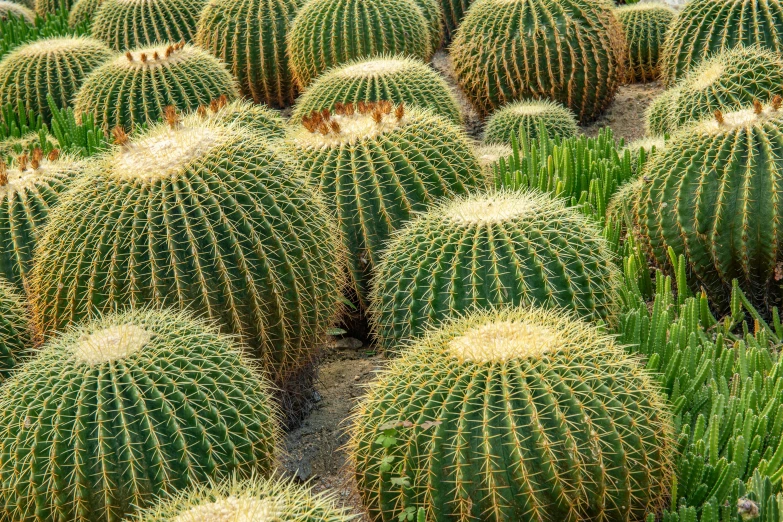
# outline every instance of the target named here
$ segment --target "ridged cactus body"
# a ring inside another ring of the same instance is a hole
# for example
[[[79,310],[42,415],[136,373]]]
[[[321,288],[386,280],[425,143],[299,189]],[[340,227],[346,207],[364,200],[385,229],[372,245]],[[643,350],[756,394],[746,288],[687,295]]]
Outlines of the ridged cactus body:
[[[542,125],[545,129],[549,138],[559,137],[568,138],[575,136],[578,132],[577,123],[573,113],[559,103],[546,100],[527,100],[508,104],[493,114],[487,121],[484,137],[484,142],[491,144],[511,144],[512,136],[519,138],[522,133],[532,140],[537,140]]]
[[[627,44],[627,73],[626,78],[629,83],[654,81],[659,77],[661,48],[663,47],[666,33],[672,24],[676,15],[675,10],[663,3],[655,2],[646,2],[617,7],[615,13],[624,30]]]
[[[15,162],[8,166],[0,163],[0,275],[21,290],[27,290],[27,280],[33,264],[35,248],[49,217],[51,210],[56,207],[62,195],[83,171],[85,167],[81,162],[66,157],[56,158],[56,154],[49,155],[51,159],[42,157],[39,148],[31,156],[23,155]]]
[[[264,103],[277,107],[285,107],[293,103],[298,91],[291,72],[286,51],[286,36],[296,13],[304,0],[209,0],[199,20],[195,41],[203,48],[208,50],[226,63],[229,69],[238,81],[241,94],[258,103]]]
[[[470,189],[484,185],[481,169],[471,145],[462,130],[446,120],[427,111],[381,103],[341,106],[334,114],[316,113],[303,120],[303,124],[286,138],[286,147],[292,157],[298,159],[303,169],[320,189],[336,213],[347,247],[354,287],[360,302],[365,304],[371,272],[392,232],[412,217],[413,213],[424,210],[437,199],[464,193]]]
[[[475,308],[493,308],[508,305],[533,305],[566,309],[588,319],[610,319],[617,309],[616,294],[621,280],[609,249],[596,227],[574,209],[568,208],[560,201],[539,193],[490,192],[457,199],[432,208],[395,233],[376,268],[371,297],[370,317],[378,342],[389,352],[444,321],[464,314]]]
[[[661,57],[661,66],[662,78],[667,86],[672,86],[705,59],[722,51],[739,46],[751,46],[756,45],[767,48],[777,53],[783,52],[783,4],[778,0],[689,0],[679,13],[667,35]]]
[[[173,128],[160,124],[101,157],[54,211],[38,247],[32,280],[34,313],[39,330],[48,335],[90,315],[131,306],[173,306],[213,320],[225,331],[236,335],[259,361],[278,384],[310,363],[319,343],[340,310],[340,293],[344,280],[344,258],[335,221],[294,164],[275,150],[263,136],[238,124],[227,125],[195,115],[173,124]]]
[[[645,112],[645,129],[647,136],[659,136],[671,133],[676,127],[673,114],[680,95],[680,89],[673,87],[658,95],[647,108]]]
[[[492,145],[478,145],[475,150],[477,157],[488,182],[488,186],[494,185],[495,167],[501,159],[508,160],[513,154],[512,146],[500,144]]]
[[[419,9],[427,22],[430,34],[431,52],[434,53],[440,48],[444,37],[444,14],[440,5],[439,0],[413,0]]]
[[[660,266],[669,264],[668,247],[677,255],[684,255],[694,279],[709,291],[717,304],[724,303],[734,278],[754,303],[760,306],[774,305],[780,301],[780,268],[783,261],[778,245],[783,239],[780,223],[783,213],[778,199],[783,183],[775,173],[783,170],[783,114],[777,109],[782,101],[777,97],[773,107],[757,107],[727,114],[718,113],[717,117],[683,129],[670,140],[665,150],[654,157],[645,170],[645,176],[648,180],[638,201],[635,220],[642,243]]]
[[[14,521],[67,520],[77,522],[114,522],[153,502],[157,495],[165,495],[233,473],[248,477],[251,473],[268,474],[272,469],[278,429],[267,383],[245,362],[230,338],[220,335],[212,328],[174,312],[138,311],[109,316],[72,329],[46,344],[35,358],[16,371],[0,394],[0,475],[3,484],[0,493],[5,513]]]
[[[33,343],[33,334],[31,328],[31,322],[25,301],[17,289],[6,281],[0,278],[0,381],[8,378],[24,358],[32,353]]]
[[[77,0],[69,12],[68,23],[71,28],[74,28],[85,22],[91,22],[98,9],[104,0]]]
[[[388,101],[426,108],[459,124],[461,120],[459,105],[444,79],[434,70],[420,60],[397,56],[383,56],[354,60],[344,65],[338,66],[320,76],[308,87],[297,101],[292,116],[292,121],[298,123],[312,112],[326,109],[333,110],[336,103],[348,103]]]
[[[473,0],[440,0],[441,7],[444,15],[445,31],[446,37],[450,40],[464,17]]]
[[[410,347],[374,382],[354,419],[350,445],[359,489],[372,521],[395,521],[405,507],[423,507],[428,521],[502,521],[537,522],[543,520],[625,521],[641,520],[664,505],[672,472],[673,437],[670,416],[656,384],[636,359],[594,327],[553,310],[512,309],[474,313],[430,333]]]
[[[171,105],[182,111],[192,111],[224,95],[231,101],[238,96],[235,80],[221,62],[205,51],[189,45],[172,45],[142,49],[120,55],[93,71],[75,97],[74,109],[77,114],[93,114],[97,125],[107,131],[119,125],[129,130],[135,125],[155,122],[161,118],[165,107]]]
[[[622,29],[608,4],[600,0],[476,0],[468,11],[454,38],[451,54],[458,82],[480,114],[485,115],[513,101],[532,98],[545,98],[560,102],[574,112],[582,124],[592,121],[608,106],[625,75],[625,41]]]
[[[50,93],[56,105],[61,108],[70,106],[72,99],[91,72],[111,59],[113,54],[104,44],[91,38],[83,37],[56,37],[40,39],[19,47],[4,56],[0,64],[0,105],[10,104],[15,108],[21,102],[25,110],[42,115],[45,122],[51,118],[51,114],[46,95]]]
[[[428,61],[433,53],[430,30],[426,18],[414,0],[310,0],[301,8],[294,21],[288,36],[288,51],[294,76],[299,86],[304,89],[317,77],[332,67],[360,58],[399,54]]]
[[[118,51],[132,50],[142,47],[181,42],[191,43],[194,39],[200,13],[208,0],[103,0],[95,12],[91,29],[93,36],[103,41],[112,48]]]
[[[258,133],[270,141],[274,141],[284,138],[288,126],[279,112],[261,104],[256,104],[243,100],[237,100],[229,103],[224,96],[210,102],[209,106],[202,106],[197,109],[197,114],[203,118],[208,118],[223,124],[231,124],[236,123],[246,127]]]
[[[52,13],[52,14],[64,7],[66,11],[71,9],[73,5],[77,0],[35,0],[35,11],[39,16],[44,17],[48,14]]]
[[[35,12],[29,8],[21,4],[9,1],[3,0],[0,3],[0,19],[4,20],[8,18],[9,14],[12,15],[18,19],[23,19],[30,23],[33,23],[35,19]]]

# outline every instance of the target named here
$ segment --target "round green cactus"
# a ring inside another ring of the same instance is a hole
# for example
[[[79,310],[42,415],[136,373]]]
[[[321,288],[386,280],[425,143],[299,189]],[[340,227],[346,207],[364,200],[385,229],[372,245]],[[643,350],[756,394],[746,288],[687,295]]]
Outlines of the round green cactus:
[[[558,136],[562,138],[569,138],[575,136],[578,132],[577,122],[572,112],[558,103],[547,100],[527,100],[508,104],[496,112],[488,119],[484,136],[484,142],[490,144],[511,144],[512,136],[519,137],[522,133],[532,140],[537,140],[539,136],[539,131],[542,125],[546,130],[547,135],[551,138]]]
[[[35,19],[35,12],[29,8],[21,4],[4,0],[0,0],[0,19],[4,20],[8,18],[9,15],[12,15],[18,19],[23,19],[30,23],[33,23]]]
[[[501,159],[508,160],[513,154],[513,149],[507,145],[499,144],[488,145],[484,144],[476,147],[475,152],[486,178],[488,187],[494,185],[495,175],[495,167]]]
[[[251,103],[243,100],[239,100],[229,103],[224,95],[217,99],[210,102],[209,106],[200,106],[197,110],[197,114],[203,118],[209,118],[224,124],[231,124],[236,123],[251,129],[272,142],[283,138],[287,130],[287,124],[278,112],[263,105]]]
[[[440,0],[440,4],[444,15],[445,29],[446,37],[450,39],[462,21],[473,0]]]
[[[41,115],[47,122],[52,116],[47,100],[47,94],[51,95],[56,105],[61,108],[69,106],[74,96],[90,72],[110,60],[113,54],[107,47],[97,40],[85,37],[55,37],[37,40],[17,48],[5,56],[0,63],[0,104],[16,107],[21,103],[25,110]]]
[[[676,255],[683,254],[695,279],[711,293],[716,303],[727,296],[735,279],[753,302],[763,307],[779,303],[781,294],[780,269],[783,258],[777,245],[783,238],[780,224],[783,214],[778,198],[783,183],[774,173],[783,169],[783,114],[779,110],[782,100],[778,95],[766,110],[758,102],[755,108],[724,114],[718,110],[714,118],[684,129],[672,138],[663,152],[654,157],[645,170],[648,180],[638,200],[635,219],[644,246],[660,266],[668,267],[670,247]]]
[[[165,42],[192,42],[195,36],[199,15],[206,5],[207,0],[103,0],[94,14],[94,19],[91,27],[93,36],[105,42],[116,51],[132,50],[141,47],[159,45]]]
[[[32,268],[35,247],[48,220],[50,212],[57,204],[62,194],[84,170],[84,165],[77,161],[66,157],[59,158],[55,150],[45,159],[40,149],[36,149],[30,157],[25,152],[10,167],[0,161],[0,275],[20,289],[26,290],[28,276]]]
[[[659,77],[660,69],[660,53],[663,46],[666,33],[676,16],[676,12],[666,4],[655,2],[646,2],[617,7],[615,13],[624,30],[627,43],[627,74],[626,78],[629,83],[654,81]]]
[[[451,50],[457,80],[467,96],[482,116],[515,100],[545,98],[560,102],[573,111],[581,123],[593,121],[608,106],[625,75],[626,46],[623,32],[608,3],[592,0],[477,0],[470,8],[456,34]]]
[[[436,113],[449,119],[458,124],[462,122],[459,106],[444,79],[430,67],[419,60],[398,56],[382,56],[377,58],[359,59],[337,67],[321,75],[308,87],[297,101],[291,119],[297,123],[314,111],[319,111],[324,109],[333,110],[337,103],[377,102],[383,100],[431,109]]]
[[[645,112],[645,128],[647,136],[659,136],[671,133],[676,127],[673,114],[675,105],[676,105],[680,96],[680,91],[676,87],[667,90],[656,97],[648,107]]]
[[[631,156],[631,165],[632,169],[638,169],[640,158],[643,150],[647,162],[653,156],[663,151],[666,146],[666,141],[664,137],[660,136],[652,136],[638,139],[627,145],[624,149],[620,151],[622,155],[626,149],[629,151]]]
[[[420,10],[427,22],[430,34],[431,51],[433,54],[440,48],[444,38],[444,14],[438,0],[413,0]]]
[[[35,7],[35,0],[9,0],[16,4],[21,5],[33,11],[34,13]],[[4,1],[8,1],[6,0],[1,0]]]
[[[199,20],[195,41],[201,47],[208,50],[226,63],[229,69],[238,81],[241,94],[258,103],[264,103],[277,107],[285,107],[293,103],[297,94],[297,89],[290,69],[286,48],[286,36],[295,15],[303,0],[209,0]]]
[[[459,127],[429,111],[399,105],[395,108],[387,101],[375,103],[340,106],[333,115],[328,111],[316,112],[303,120],[302,125],[286,138],[286,148],[325,195],[337,215],[347,247],[354,288],[361,304],[365,304],[371,273],[389,236],[416,212],[421,211],[440,198],[463,193],[472,188],[484,185],[482,171],[470,142]]]
[[[52,14],[63,8],[67,11],[71,9],[76,0],[34,0],[35,4],[35,11],[39,16],[44,17],[48,14]]]
[[[238,521],[255,522],[290,521],[313,522],[348,522],[356,518],[338,506],[336,497],[328,493],[314,494],[310,489],[287,481],[253,478],[248,480],[238,480],[234,479],[212,486],[196,488],[142,512],[132,520],[136,522],[227,522]]]
[[[77,27],[86,22],[91,22],[98,9],[103,2],[103,0],[76,0],[69,13],[68,21],[69,27],[73,28]]]
[[[148,48],[126,53],[119,56],[93,71],[75,97],[74,109],[77,114],[94,114],[96,124],[107,131],[117,126],[130,130],[134,125],[154,122],[160,119],[166,106],[170,105],[184,111],[192,111],[225,94],[230,101],[238,97],[235,81],[223,64],[209,53],[190,45],[176,44],[155,48]]]
[[[301,88],[307,87],[317,77],[332,67],[359,58],[367,58],[382,55],[405,55],[428,61],[433,53],[429,25],[420,8],[411,0],[310,0],[298,11],[288,35],[288,51],[294,78]]]
[[[668,499],[674,444],[671,416],[654,380],[637,359],[596,328],[557,311],[532,308],[515,308],[474,313],[427,334],[382,372],[356,414],[349,444],[360,493],[373,521],[393,522],[404,507],[423,507],[428,521],[502,520],[524,522],[547,520],[598,520],[618,522],[644,519],[646,514],[658,511]]]
[[[335,221],[298,169],[258,133],[238,124],[228,125],[195,115],[180,121],[169,111],[169,126],[160,124],[106,154],[73,186],[68,198],[55,209],[40,241],[32,281],[33,305],[39,330],[47,335],[92,314],[131,306],[174,306],[216,321],[223,331],[236,334],[277,383],[309,364],[327,329],[340,311],[345,258]]]
[[[278,434],[276,414],[270,400],[270,386],[245,362],[230,338],[219,334],[210,326],[172,311],[136,311],[103,317],[70,330],[46,344],[37,356],[14,373],[0,393],[0,474],[3,486],[0,490],[4,511],[14,521],[67,520],[77,522],[119,521],[139,508],[152,503],[158,495],[166,495],[222,476],[271,473]]]
[[[620,278],[609,249],[599,230],[577,211],[542,193],[491,192],[456,199],[434,207],[396,232],[376,267],[371,296],[370,318],[378,343],[388,351],[392,351],[431,328],[450,318],[459,316],[475,308],[491,308],[506,305],[533,305],[566,309],[586,318],[607,320],[614,315]]]
[[[689,0],[678,14],[667,35],[661,55],[661,70],[664,83],[668,86],[672,86],[706,58],[725,50],[740,46],[751,46],[756,45],[770,49],[777,53],[783,52],[783,4],[778,0],[761,1],[757,0]]]
[[[0,278],[0,380],[7,379],[28,354],[30,354],[33,346],[33,337],[31,329],[31,322],[25,302],[14,286]]]

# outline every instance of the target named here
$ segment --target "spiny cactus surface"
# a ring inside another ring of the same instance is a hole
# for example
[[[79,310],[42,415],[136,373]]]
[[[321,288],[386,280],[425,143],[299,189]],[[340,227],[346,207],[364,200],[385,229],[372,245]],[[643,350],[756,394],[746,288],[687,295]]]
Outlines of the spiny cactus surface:
[[[370,317],[378,342],[388,351],[395,351],[406,342],[448,319],[459,316],[475,308],[492,308],[507,305],[533,305],[566,309],[588,319],[608,319],[617,311],[616,293],[621,280],[609,250],[598,229],[577,211],[544,194],[533,192],[489,192],[456,199],[434,207],[395,233],[376,268],[371,297]]]
[[[90,72],[109,61],[113,54],[105,45],[95,39],[84,37],[54,37],[37,40],[19,47],[3,57],[0,63],[0,105],[10,104],[15,107],[21,102],[24,109],[43,116],[45,122],[51,118],[51,111],[47,101],[47,95],[51,95],[57,107],[62,108],[68,106]]]
[[[35,0],[35,11],[39,16],[44,17],[48,14],[52,14],[63,8],[67,11],[69,11],[77,0]]]
[[[458,82],[481,115],[486,115],[510,102],[531,98],[545,98],[560,102],[574,112],[581,123],[591,122],[608,106],[625,75],[625,40],[623,32],[607,2],[591,0],[477,0],[471,6],[457,32],[451,48],[451,55]]]
[[[0,380],[8,378],[26,356],[30,354],[33,347],[31,322],[24,298],[13,285],[0,278]]]
[[[3,485],[0,492],[5,514],[14,521],[67,520],[77,522],[98,522],[119,520],[154,501],[157,495],[166,495],[220,477],[232,475],[268,474],[272,469],[278,432],[268,384],[245,362],[230,338],[217,333],[213,328],[175,312],[134,311],[105,317],[71,329],[44,345],[37,356],[17,371],[0,393],[0,475]]]
[[[332,67],[360,58],[399,54],[428,61],[434,52],[427,20],[414,0],[310,0],[302,7],[295,18],[288,36],[288,51],[295,80],[301,88],[305,88],[317,77]]]
[[[388,101],[426,108],[459,124],[462,120],[458,103],[443,78],[429,66],[417,59],[413,59],[402,56],[382,56],[378,57],[358,59],[336,67],[319,76],[304,92],[295,105],[291,121],[298,123],[312,112],[326,109],[333,110],[337,103],[348,103]]]
[[[235,80],[220,61],[208,53],[196,47],[184,44],[175,44],[126,52],[93,71],[75,97],[74,108],[76,114],[93,114],[97,125],[108,131],[117,126],[130,130],[135,125],[157,122],[162,117],[164,108],[170,105],[182,111],[192,111],[225,94],[229,101],[238,97]]]
[[[487,121],[484,138],[485,142],[491,144],[511,144],[512,135],[518,138],[522,133],[532,140],[538,139],[538,133],[542,127],[546,130],[548,137],[569,138],[575,136],[578,132],[577,122],[573,113],[559,103],[546,100],[526,100],[508,104],[493,114]]]
[[[286,149],[319,188],[336,213],[348,252],[353,285],[360,302],[365,305],[372,270],[391,233],[412,217],[414,213],[425,209],[440,198],[464,193],[485,183],[473,149],[463,131],[446,120],[427,111],[384,102],[339,105],[334,114],[327,111],[313,113],[286,138]]]
[[[84,23],[92,20],[97,10],[103,2],[105,0],[76,0],[69,13],[68,19],[68,23],[71,28],[77,27]]]
[[[224,332],[236,334],[277,383],[311,362],[315,350],[340,309],[344,259],[336,225],[328,211],[293,163],[275,151],[266,139],[239,124],[227,125],[194,115],[180,121],[168,110],[169,125],[156,125],[132,141],[117,133],[121,145],[99,158],[52,215],[36,254],[33,282],[33,305],[38,327],[46,336],[93,314],[133,306],[173,306],[215,321]]]
[[[292,75],[286,50],[286,37],[295,14],[305,0],[210,0],[201,14],[195,39],[198,45],[207,50],[225,62],[232,73],[238,81],[241,94],[257,103],[264,103],[277,107],[285,107],[293,103],[298,91]]]
[[[31,9],[19,3],[3,0],[0,3],[0,19],[7,19],[10,14],[19,19],[23,19],[30,23],[33,23],[35,19],[35,12]]]
[[[647,136],[660,136],[671,133],[676,129],[673,115],[681,93],[677,87],[673,87],[658,95],[647,108],[645,112],[645,129]]]
[[[514,152],[512,147],[508,145],[489,145],[483,144],[476,147],[475,151],[483,172],[484,172],[489,186],[494,186],[495,182],[495,167],[501,159],[507,160],[513,156]]]
[[[551,520],[617,521],[641,520],[664,505],[672,471],[673,437],[669,412],[655,382],[636,358],[628,354],[609,337],[592,326],[558,312],[532,308],[510,309],[475,313],[430,332],[404,352],[372,386],[354,419],[349,446],[360,492],[372,520],[393,522],[406,507],[423,507],[429,521],[532,521]]]
[[[103,0],[94,14],[94,18],[91,28],[93,36],[103,41],[112,48],[118,51],[133,50],[138,48],[177,42],[193,43],[200,14],[208,0]]]
[[[441,7],[444,15],[445,28],[445,32],[447,39],[452,39],[451,38],[464,17],[473,0],[440,0]]]
[[[624,30],[627,44],[627,73],[626,78],[629,83],[654,81],[659,77],[660,69],[660,53],[663,46],[666,33],[676,17],[676,11],[664,3],[654,2],[644,2],[618,7],[615,11],[616,15]]]
[[[430,35],[431,51],[434,54],[441,46],[444,36],[444,14],[439,2],[439,0],[414,0],[414,2],[419,8],[427,23]]]
[[[197,110],[198,115],[203,118],[209,118],[224,124],[237,123],[259,133],[267,139],[272,141],[281,139],[285,136],[287,127],[286,122],[278,112],[263,105],[251,103],[243,100],[239,100],[229,103],[226,96],[222,96],[210,102],[209,106],[200,106]]]

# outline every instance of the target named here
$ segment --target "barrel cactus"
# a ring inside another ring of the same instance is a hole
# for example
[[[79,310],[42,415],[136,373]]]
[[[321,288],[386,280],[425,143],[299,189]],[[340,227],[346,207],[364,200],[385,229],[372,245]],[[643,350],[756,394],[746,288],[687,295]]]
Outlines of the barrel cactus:
[[[298,0],[209,0],[199,20],[195,40],[199,46],[208,50],[226,63],[229,69],[238,81],[241,94],[258,103],[264,103],[277,107],[285,107],[292,104],[297,94],[297,89],[289,65],[286,49],[286,36],[297,10],[304,1]]]
[[[271,473],[278,434],[276,415],[270,400],[270,386],[245,362],[230,338],[217,333],[212,327],[176,312],[135,311],[109,315],[73,328],[45,344],[37,356],[14,373],[0,393],[0,474],[3,486],[0,491],[5,514],[14,521],[67,520],[77,522],[115,521],[154,501],[157,495],[165,495],[224,476]]]
[[[439,198],[463,193],[470,189],[484,184],[481,168],[470,143],[462,130],[450,122],[425,110],[383,102],[340,105],[333,114],[328,111],[316,112],[304,119],[302,125],[286,138],[286,150],[301,162],[302,168],[326,196],[327,201],[335,211],[347,246],[353,285],[360,303],[365,304],[371,272],[378,260],[381,251],[393,231],[398,228],[416,212],[423,210]]]
[[[94,114],[95,123],[106,131],[118,126],[130,129],[135,125],[158,121],[162,117],[164,108],[170,105],[184,111],[196,110],[200,105],[206,105],[225,94],[230,101],[238,97],[235,80],[221,62],[208,53],[196,47],[180,44],[142,49],[120,55],[92,72],[75,97],[74,109],[77,114]]]
[[[671,86],[684,77],[704,59],[722,51],[739,46],[751,46],[756,45],[767,48],[777,53],[783,52],[783,4],[778,0],[761,1],[757,0],[689,0],[677,16],[667,35],[661,55],[662,78],[667,86]]]
[[[674,131],[676,127],[673,114],[680,95],[680,90],[675,87],[665,91],[656,97],[648,107],[645,112],[645,131],[648,136],[658,136],[668,134]]]
[[[0,380],[7,379],[30,352],[33,345],[32,338],[31,323],[25,301],[14,286],[0,278]]]
[[[525,304],[566,309],[588,319],[610,319],[616,310],[616,295],[621,279],[599,230],[576,210],[545,194],[529,192],[491,192],[458,198],[434,207],[396,232],[376,268],[371,297],[370,317],[377,340],[387,351],[392,351],[431,328],[450,318],[460,316],[473,309]]]
[[[103,0],[76,0],[72,8],[69,13],[68,21],[69,27],[74,28],[79,26],[84,23],[90,24],[97,10],[103,2]]]
[[[619,226],[619,231],[622,238],[627,237],[628,231],[628,226],[633,227],[634,215],[634,211],[644,188],[644,184],[647,183],[644,177],[640,177],[629,180],[619,187],[611,198],[606,207],[606,218],[607,222],[614,226]]]
[[[420,60],[397,56],[380,56],[382,57],[358,59],[336,67],[320,76],[308,87],[297,101],[292,116],[292,121],[297,123],[314,111],[319,111],[324,109],[333,110],[337,103],[377,102],[383,100],[431,109],[436,113],[460,125],[461,119],[459,105],[444,79],[430,67]]]
[[[484,142],[491,144],[510,144],[513,136],[518,137],[523,134],[532,140],[538,139],[539,131],[544,128],[548,137],[552,138],[556,137],[567,138],[575,136],[578,132],[577,122],[573,113],[558,103],[547,100],[526,100],[508,104],[496,112],[488,119],[485,131]]]
[[[557,311],[532,308],[513,308],[473,313],[428,333],[382,371],[355,416],[349,444],[360,493],[373,521],[397,521],[404,507],[422,507],[428,521],[513,521],[570,520],[623,522],[643,519],[667,502],[674,445],[671,416],[654,380],[633,357],[597,328]]]
[[[715,117],[684,129],[672,138],[663,152],[654,157],[644,173],[648,180],[638,201],[635,218],[643,244],[659,265],[666,267],[669,261],[668,249],[685,256],[694,280],[707,289],[718,305],[725,300],[735,279],[753,302],[763,308],[780,302],[783,258],[777,245],[783,238],[779,224],[783,215],[778,199],[783,183],[774,173],[783,169],[783,115],[779,110],[782,100],[778,95],[766,109],[758,101],[754,107],[726,114],[717,111]]]
[[[21,5],[33,11],[34,13],[35,7],[35,0],[13,0],[13,3],[16,3],[17,5]]]
[[[439,2],[439,0],[414,0],[414,2],[421,11],[428,25],[430,35],[431,51],[433,53],[437,51],[441,46],[444,36],[444,14]]]
[[[413,0],[309,0],[300,10],[295,18],[288,36],[288,52],[294,77],[300,87],[305,88],[317,77],[332,67],[356,59],[381,55],[400,54],[428,61],[434,52],[427,21],[422,12]]]
[[[463,19],[469,7],[473,0],[440,0],[441,7],[444,15],[445,29],[446,38],[450,39]]]
[[[167,110],[168,124],[155,125],[129,143],[121,131],[115,133],[122,144],[95,161],[95,167],[74,184],[68,198],[55,209],[40,241],[32,281],[32,304],[38,329],[47,336],[94,313],[146,305],[179,307],[215,321],[223,331],[235,334],[277,383],[309,364],[320,341],[340,308],[345,259],[334,220],[296,166],[259,134],[239,124],[227,125],[194,114],[180,121]]]
[[[37,149],[30,155],[23,153],[14,163],[7,165],[0,161],[0,275],[21,290],[26,290],[28,277],[32,268],[35,247],[48,220],[50,212],[57,204],[62,194],[80,174],[85,168],[80,162],[70,158],[59,157],[56,150],[44,158],[41,149]]]
[[[243,100],[239,100],[229,103],[224,95],[217,99],[210,102],[209,106],[201,106],[197,111],[199,116],[213,119],[224,124],[237,123],[257,132],[267,139],[273,141],[284,138],[286,131],[286,122],[278,112],[263,105],[251,103]]]
[[[110,60],[113,54],[107,47],[97,40],[85,37],[53,37],[37,40],[17,48],[5,56],[0,63],[0,104],[16,107],[21,103],[25,110],[42,115],[45,122],[51,118],[51,113],[47,100],[47,94],[51,95],[56,105],[61,108],[69,106],[74,96],[90,72]]]
[[[261,479],[256,477],[246,480],[233,479],[219,484],[192,489],[142,512],[132,520],[136,522],[229,522],[233,521],[262,522],[275,520],[286,521],[317,522],[348,522],[356,518],[337,506],[336,498],[328,493],[313,493],[308,488],[289,482],[271,479]]]
[[[621,155],[626,150],[630,151],[632,169],[637,169],[643,152],[646,163],[653,156],[663,151],[666,146],[666,139],[662,136],[651,136],[638,139],[628,144],[621,152]]]
[[[73,5],[77,0],[35,0],[35,11],[39,16],[44,17],[48,14],[54,13],[62,9],[66,11],[70,10]]]
[[[514,154],[512,147],[505,145],[499,145],[480,145],[476,147],[475,152],[483,171],[485,174],[488,186],[494,185],[495,171],[495,167],[501,159],[507,160]]]
[[[626,78],[629,83],[654,81],[659,77],[660,69],[660,53],[663,46],[666,33],[676,16],[675,10],[663,3],[653,2],[646,2],[617,7],[615,13],[624,30],[627,43],[627,74]]]
[[[22,19],[30,23],[33,23],[35,19],[35,12],[21,4],[4,0],[0,0],[0,19],[5,20],[11,15],[12,15],[18,19]]]
[[[573,111],[582,124],[596,119],[610,103],[625,75],[626,44],[622,29],[607,2],[592,0],[478,0],[473,3],[458,30],[452,45],[452,58],[458,82],[480,114],[485,115],[510,102],[531,98],[545,98],[560,102]]]
[[[192,42],[195,36],[199,15],[206,4],[207,0],[103,0],[94,14],[94,19],[91,27],[93,36],[103,41],[117,51],[132,50],[137,48],[176,42]]]

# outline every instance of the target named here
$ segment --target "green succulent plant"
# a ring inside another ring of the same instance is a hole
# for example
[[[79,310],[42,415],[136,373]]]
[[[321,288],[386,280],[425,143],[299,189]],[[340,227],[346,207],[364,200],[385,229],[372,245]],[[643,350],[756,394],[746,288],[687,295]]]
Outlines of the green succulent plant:
[[[647,136],[659,136],[672,133],[676,127],[673,114],[679,98],[681,94],[679,89],[675,87],[665,91],[656,97],[648,107],[645,112],[645,129]]]
[[[209,0],[199,19],[195,40],[198,45],[208,50],[227,64],[229,69],[238,81],[241,94],[257,103],[264,103],[277,107],[285,107],[293,104],[298,91],[292,75],[286,50],[286,37],[298,9],[303,4],[303,0]]]
[[[597,118],[609,104],[625,75],[626,46],[622,28],[617,21],[608,3],[591,0],[478,0],[473,3],[456,33],[451,49],[451,56],[458,82],[469,99],[481,115],[486,115],[510,102],[531,98],[558,101],[573,111],[581,123],[587,123]]]
[[[666,141],[664,136],[652,136],[638,139],[628,144],[623,150],[627,150],[630,151],[631,157],[631,164],[633,168],[638,166],[642,150],[646,160],[661,152],[666,148]]]
[[[209,106],[200,106],[197,112],[201,118],[209,118],[224,124],[230,124],[237,123],[254,131],[271,141],[282,139],[286,135],[287,127],[286,122],[278,112],[264,105],[251,103],[243,100],[238,100],[228,103],[227,97],[223,96],[210,102]]]
[[[397,56],[381,56],[377,57],[357,59],[331,69],[320,76],[308,87],[297,101],[291,118],[296,124],[314,111],[319,111],[324,109],[333,110],[337,103],[377,102],[383,100],[431,109],[436,113],[449,119],[458,124],[462,122],[459,106],[448,85],[438,73],[420,60]]]
[[[512,136],[518,137],[523,133],[532,140],[538,139],[539,132],[543,127],[550,138],[558,137],[563,138],[569,138],[578,134],[577,122],[573,113],[559,103],[546,100],[527,100],[509,103],[491,115],[487,122],[483,141],[489,144],[511,144]]]
[[[475,147],[476,155],[488,181],[488,186],[494,186],[495,182],[495,169],[501,159],[506,160],[512,156],[514,152],[512,147],[508,145],[499,144],[490,145],[482,144]]]
[[[278,436],[276,413],[270,399],[270,385],[245,361],[230,337],[219,335],[214,328],[175,311],[140,311],[112,314],[71,329],[44,345],[37,356],[14,373],[0,393],[0,475],[3,485],[0,492],[5,514],[15,521],[68,520],[76,522],[98,522],[120,520],[159,497],[223,476],[271,473]]]
[[[16,3],[17,5],[21,5],[29,9],[34,11],[35,7],[35,0],[13,0],[13,3]]]
[[[419,8],[427,23],[430,35],[431,51],[433,54],[440,48],[444,38],[444,14],[439,0],[414,0],[414,2]]]
[[[18,137],[10,137],[0,141],[0,158],[7,162],[26,152],[31,155],[35,148],[41,148],[41,139],[42,135],[45,142],[45,149],[50,150],[57,148],[57,144],[56,139],[42,131],[30,132]]]
[[[40,17],[44,17],[48,14],[53,14],[59,11],[68,12],[77,0],[34,0],[34,10]]]
[[[10,14],[19,19],[22,19],[30,23],[34,23],[36,14],[32,9],[19,3],[4,0],[0,0],[0,19],[4,20],[7,19]]]
[[[32,282],[32,302],[38,329],[47,336],[89,316],[129,306],[176,307],[215,321],[224,332],[235,334],[278,385],[311,363],[317,347],[340,310],[345,258],[334,219],[294,163],[278,152],[262,135],[239,124],[229,125],[196,115],[181,119],[168,110],[168,124],[157,125],[99,157],[52,214],[38,247]]]
[[[156,122],[162,117],[164,108],[170,105],[182,111],[192,111],[224,95],[231,101],[238,97],[235,80],[220,61],[205,51],[191,45],[176,44],[166,46],[141,49],[118,56],[96,69],[86,80],[74,99],[74,109],[77,115],[92,114],[97,125],[107,131],[119,126],[128,130],[138,125]]]
[[[407,348],[374,382],[353,420],[349,446],[360,493],[372,520],[394,522],[406,506],[423,508],[429,521],[509,520],[529,522],[544,520],[593,520],[616,521],[639,520],[663,507],[671,478],[674,443],[671,415],[652,377],[635,358],[598,329],[561,312],[532,308],[514,308],[473,313],[433,330]]]
[[[90,72],[110,60],[113,54],[107,47],[97,40],[85,37],[56,37],[37,40],[21,46],[4,56],[0,63],[0,104],[16,106],[21,102],[26,110],[42,115],[45,122],[51,119],[51,111],[47,101],[47,95],[51,95],[59,109],[68,106]]]
[[[370,276],[382,249],[392,233],[416,212],[421,211],[440,198],[462,193],[485,184],[480,166],[470,143],[462,130],[447,120],[423,109],[403,107],[383,102],[341,106],[335,113],[315,112],[286,138],[285,147],[289,154],[300,162],[302,169],[319,188],[336,214],[348,252],[353,287],[361,304],[365,304]]]
[[[31,327],[31,322],[26,303],[15,287],[4,280],[0,277],[0,380],[7,379],[24,359],[30,354],[33,346],[33,333]]]
[[[315,78],[335,66],[357,59],[385,55],[404,55],[428,61],[433,53],[430,29],[426,18],[414,0],[309,0],[299,11],[288,34],[287,48],[294,77],[301,89],[309,86]]]
[[[676,11],[664,3],[654,2],[643,2],[617,7],[615,13],[624,30],[627,44],[627,73],[626,78],[629,83],[638,82],[649,82],[658,79],[660,72],[660,56],[666,33],[676,17]]]
[[[473,0],[440,0],[441,7],[444,14],[445,32],[446,38],[450,39],[462,21]]]
[[[68,23],[71,28],[77,27],[84,23],[90,23],[94,17],[98,9],[104,0],[76,0],[69,13],[68,19]]]

